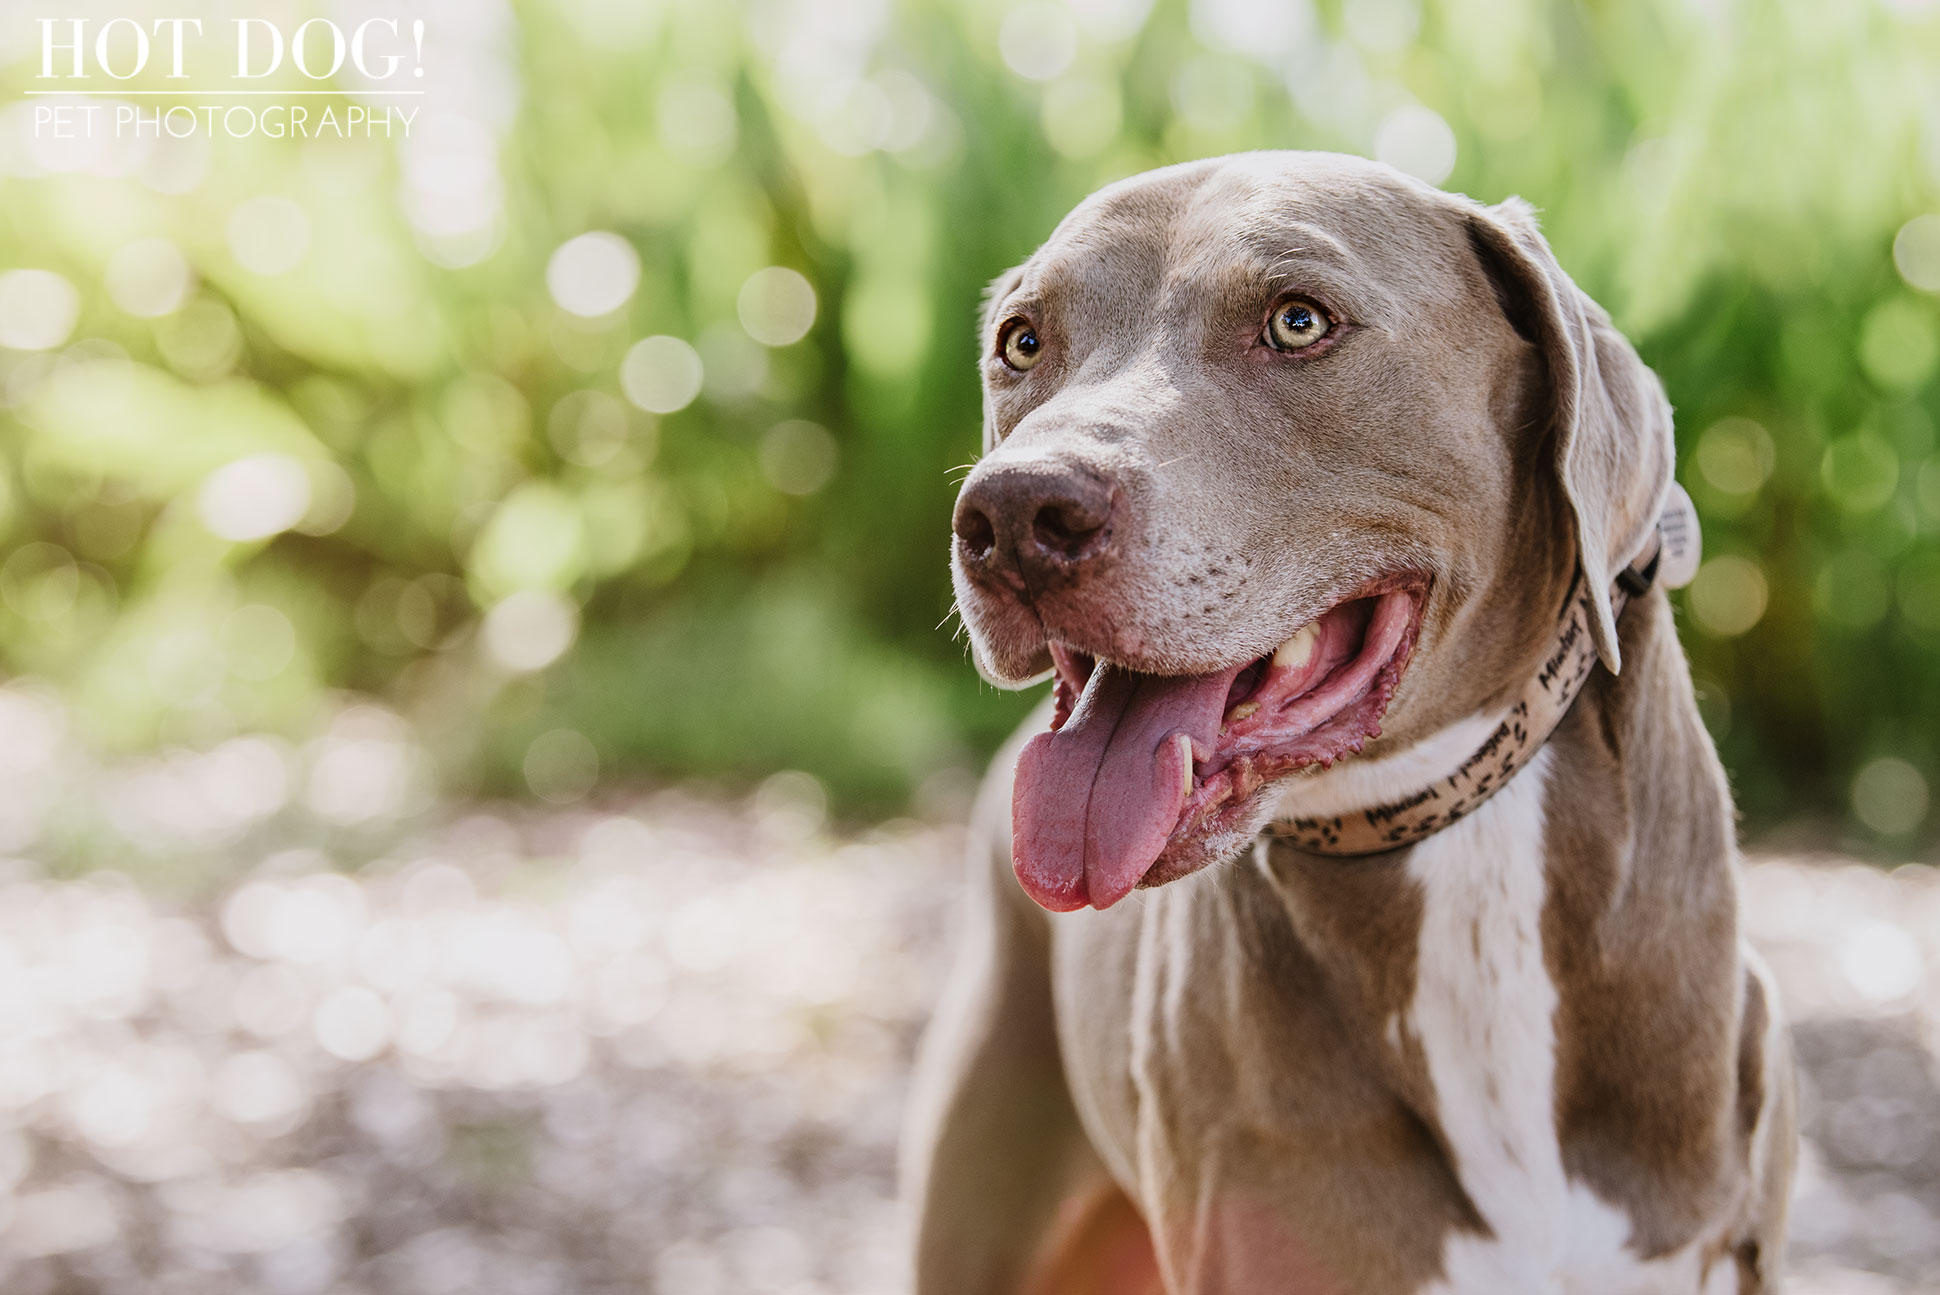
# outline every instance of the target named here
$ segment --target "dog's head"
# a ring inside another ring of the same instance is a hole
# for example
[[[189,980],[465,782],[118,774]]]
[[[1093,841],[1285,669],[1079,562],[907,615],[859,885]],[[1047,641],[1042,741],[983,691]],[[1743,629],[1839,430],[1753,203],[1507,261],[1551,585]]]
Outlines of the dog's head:
[[[1655,378],[1557,265],[1522,203],[1484,208],[1363,160],[1325,154],[1257,153],[1167,168],[1108,187],[1075,209],[1032,258],[994,283],[981,324],[986,453],[964,484],[954,516],[953,581],[979,670],[1007,687],[1056,673],[1057,729],[1028,746],[1016,773],[1014,851],[1020,880],[1045,907],[1109,906],[1136,885],[1167,881],[1238,852],[1274,813],[1291,779],[1358,753],[1394,755],[1456,721],[1503,703],[1534,671],[1577,565],[1599,592],[1644,542],[1671,478],[1670,412]],[[1619,668],[1615,625],[1605,604],[1591,626],[1604,663]]]

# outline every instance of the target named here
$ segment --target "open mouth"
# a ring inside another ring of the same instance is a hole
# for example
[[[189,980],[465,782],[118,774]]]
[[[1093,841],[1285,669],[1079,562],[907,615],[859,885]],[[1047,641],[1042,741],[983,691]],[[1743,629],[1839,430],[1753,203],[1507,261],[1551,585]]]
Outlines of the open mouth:
[[[1155,885],[1193,871],[1256,830],[1262,789],[1281,776],[1308,765],[1329,766],[1379,735],[1382,716],[1412,654],[1427,588],[1426,577],[1412,574],[1388,577],[1351,594],[1268,654],[1198,676],[1143,675],[1054,643],[1056,708],[1051,731],[1031,740],[1019,758],[1013,801],[1013,857],[1018,878],[1032,898],[1047,909],[1106,908],[1140,885]]]

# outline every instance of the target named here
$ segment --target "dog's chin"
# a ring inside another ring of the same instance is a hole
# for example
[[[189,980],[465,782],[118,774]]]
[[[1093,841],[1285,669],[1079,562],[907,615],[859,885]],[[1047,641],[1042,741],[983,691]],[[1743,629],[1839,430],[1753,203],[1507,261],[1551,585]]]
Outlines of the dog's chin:
[[[1235,859],[1252,846],[1259,832],[1274,816],[1284,778],[1261,788],[1244,802],[1221,816],[1226,825],[1183,835],[1175,834],[1154,863],[1137,884],[1138,889],[1154,888]]]
[[[1040,640],[1034,650],[1027,645],[972,632],[970,636],[972,660],[980,676],[993,686],[1008,691],[1022,690],[1042,681],[1054,668],[1048,645]]]

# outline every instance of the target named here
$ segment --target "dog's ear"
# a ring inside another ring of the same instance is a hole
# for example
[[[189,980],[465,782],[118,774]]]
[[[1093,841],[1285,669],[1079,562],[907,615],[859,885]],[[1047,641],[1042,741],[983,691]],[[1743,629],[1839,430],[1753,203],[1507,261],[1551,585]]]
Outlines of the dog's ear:
[[[1547,367],[1548,453],[1573,517],[1579,559],[1592,596],[1592,633],[1601,660],[1613,674],[1621,665],[1609,588],[1616,575],[1643,547],[1665,501],[1675,463],[1671,409],[1657,378],[1597,306],[1564,273],[1538,229],[1532,208],[1514,197],[1499,205],[1470,212],[1468,234],[1507,318],[1518,332],[1538,347]]]
[[[1023,267],[1019,266],[1008,270],[990,282],[985,291],[978,313],[977,347],[980,358],[992,341],[992,333],[996,323],[995,312],[1002,301],[1016,288],[1022,277]],[[986,403],[983,431],[983,453],[988,454],[996,447],[995,428]]]

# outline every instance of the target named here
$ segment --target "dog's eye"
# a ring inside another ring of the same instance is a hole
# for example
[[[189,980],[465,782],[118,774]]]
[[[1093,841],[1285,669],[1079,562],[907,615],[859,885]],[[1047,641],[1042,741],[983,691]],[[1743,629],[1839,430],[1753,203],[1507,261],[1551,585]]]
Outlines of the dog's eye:
[[[1042,356],[1042,344],[1032,325],[1025,319],[1014,319],[1005,325],[1000,335],[999,350],[1004,363],[1014,370],[1021,372],[1030,370]]]
[[[1332,326],[1326,311],[1317,304],[1304,298],[1292,298],[1276,306],[1268,321],[1267,340],[1276,349],[1287,351],[1303,349],[1312,345],[1327,335]]]

